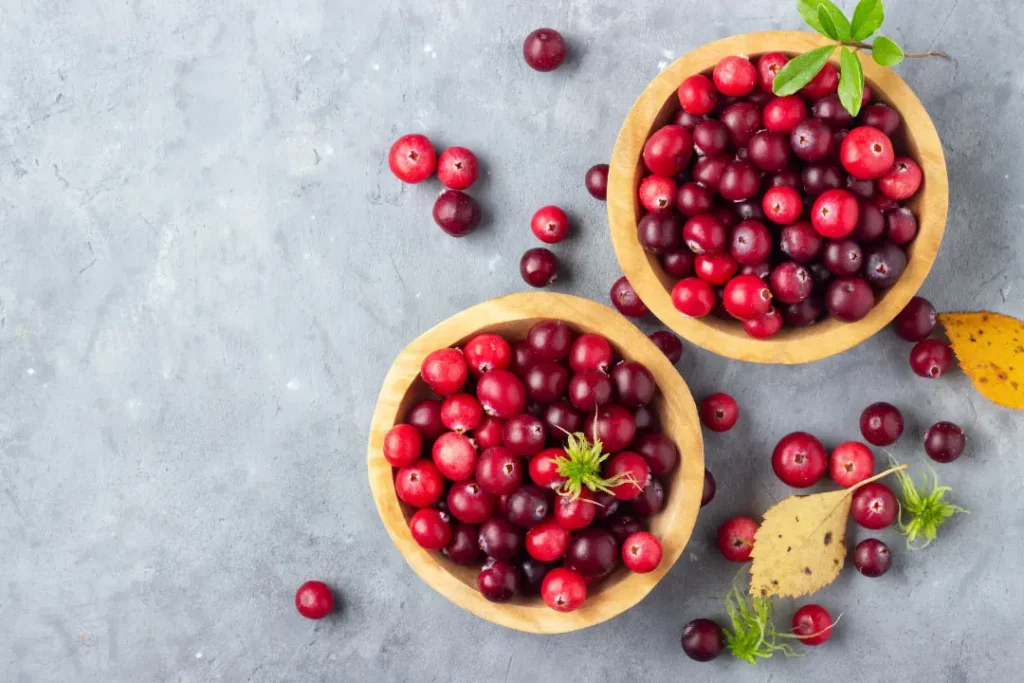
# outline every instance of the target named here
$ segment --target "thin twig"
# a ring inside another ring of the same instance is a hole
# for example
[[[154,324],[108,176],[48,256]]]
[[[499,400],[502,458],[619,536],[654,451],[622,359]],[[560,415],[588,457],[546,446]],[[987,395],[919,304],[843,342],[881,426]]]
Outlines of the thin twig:
[[[904,58],[918,58],[937,57],[945,59],[952,59],[948,53],[939,51],[930,51],[932,52],[918,53],[904,53]],[[874,48],[871,44],[863,42],[843,42],[843,45],[860,49],[871,50]]]

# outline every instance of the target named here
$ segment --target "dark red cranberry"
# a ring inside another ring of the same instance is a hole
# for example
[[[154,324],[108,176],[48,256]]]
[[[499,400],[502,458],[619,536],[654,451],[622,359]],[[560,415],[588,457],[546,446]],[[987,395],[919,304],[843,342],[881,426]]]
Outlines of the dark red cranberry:
[[[764,221],[766,217],[760,202],[755,198],[735,203],[732,207],[739,222],[752,220],[759,221]]]
[[[909,243],[916,237],[918,229],[916,218],[910,210],[904,207],[897,207],[885,214],[887,229],[887,237],[891,243],[902,246]]]
[[[476,466],[476,480],[481,489],[493,495],[507,495],[518,489],[523,479],[523,466],[517,454],[507,447],[491,447],[481,453]],[[536,419],[528,416],[531,420]],[[524,416],[514,416],[518,418]]]
[[[568,359],[570,367],[576,372],[581,372],[585,370],[597,370],[606,374],[612,365],[614,353],[609,341],[600,335],[587,333],[580,336],[572,343]]]
[[[799,327],[812,325],[822,318],[825,312],[824,304],[820,298],[816,295],[812,295],[800,303],[785,306],[782,310],[785,323],[790,326]]]
[[[540,593],[542,584],[544,579],[550,570],[554,568],[556,564],[542,562],[531,557],[527,557],[518,564],[518,568],[523,580],[521,586],[520,593],[526,595],[535,595]]]
[[[768,177],[768,187],[789,187],[798,190],[802,188],[802,179],[800,173],[793,169],[784,169]]]
[[[480,525],[479,536],[479,547],[486,555],[497,560],[509,560],[519,554],[523,547],[524,541],[524,533],[506,518],[496,516],[487,520]]]
[[[505,423],[503,429],[503,444],[513,454],[520,457],[529,457],[540,451],[544,446],[546,438],[546,430],[541,420],[529,414],[519,414],[508,419]],[[548,364],[544,363],[536,366],[538,368]],[[558,366],[564,372],[568,372],[565,368]]]
[[[661,264],[666,273],[677,278],[682,278],[694,275],[694,259],[695,255],[687,248],[676,248],[666,251],[661,257]]]
[[[798,221],[782,228],[779,234],[779,242],[781,251],[791,259],[800,263],[805,263],[816,259],[823,249],[824,240],[808,221]]]
[[[506,602],[516,595],[521,588],[522,581],[516,568],[509,562],[495,560],[484,565],[478,575],[477,586],[483,596],[490,601],[499,603]]]
[[[584,421],[583,431],[589,441],[596,439],[602,442],[605,451],[613,453],[626,448],[632,441],[635,436],[636,430],[635,420],[632,413],[622,406],[615,404],[611,404],[602,407],[594,414],[587,416]]]
[[[462,237],[472,232],[480,222],[480,211],[475,199],[459,190],[445,190],[438,196],[433,208],[433,217],[438,226],[449,235],[456,237]]]
[[[606,200],[609,168],[608,164],[597,164],[589,168],[585,176],[585,186],[589,193],[595,198],[601,200]]]
[[[700,214],[687,220],[682,231],[683,239],[687,247],[696,254],[702,254],[715,253],[721,251],[725,248],[728,238],[728,233],[724,225],[713,214]]]
[[[571,331],[565,322],[558,320],[544,320],[533,325],[528,331],[526,340],[528,344],[537,354],[539,359],[543,361],[561,361],[569,355],[573,340]]]
[[[748,199],[756,194],[760,186],[761,176],[755,168],[745,161],[733,161],[728,163],[723,171],[719,181],[718,190],[722,197],[730,201],[740,201]]]
[[[508,496],[505,506],[509,521],[524,528],[531,528],[536,526],[544,520],[552,510],[553,501],[551,497],[551,491],[535,485],[525,485]]]
[[[733,207],[737,204],[732,205],[734,206],[723,206],[712,209],[710,213],[716,217],[728,230],[733,227],[741,220]]]
[[[935,309],[930,302],[920,296],[915,296],[894,319],[892,325],[896,334],[904,340],[916,342],[926,338],[932,333],[937,321],[937,317]]]
[[[924,437],[924,448],[929,457],[937,462],[948,463],[957,459],[963,453],[966,443],[965,433],[958,425],[947,421],[941,421],[932,425],[927,431]]]
[[[677,209],[685,216],[690,217],[709,211],[713,207],[714,201],[713,194],[705,187],[693,182],[682,183],[678,190],[675,201]]]
[[[713,660],[725,649],[726,641],[723,631],[715,622],[709,619],[697,619],[687,623],[682,632],[681,640],[682,648],[688,657],[699,662],[705,662]]]
[[[842,180],[842,175],[838,167],[832,165],[810,164],[802,170],[802,186],[809,197],[817,197],[828,190],[840,188]]]
[[[639,242],[644,249],[652,253],[661,254],[679,245],[682,231],[682,221],[677,211],[652,211],[642,217],[637,226],[637,233]]]
[[[512,345],[511,355],[512,354],[510,365],[508,369],[520,378],[524,376],[527,370],[537,363],[541,361],[539,354],[524,340]]]
[[[882,237],[886,229],[886,222],[881,211],[871,203],[865,202],[861,202],[859,206],[859,215],[857,224],[851,237],[862,244],[868,244],[876,241]]]
[[[759,169],[770,172],[776,172],[785,168],[789,162],[791,150],[787,138],[781,133],[766,131],[755,133],[748,143],[747,147],[750,161]]]
[[[876,190],[874,181],[870,180],[861,180],[851,175],[847,174],[844,183],[845,188],[860,200],[867,200],[871,199],[875,196]]]
[[[647,517],[657,514],[664,508],[665,500],[665,490],[661,481],[657,478],[653,476],[644,488],[640,495],[633,499],[632,504],[633,511],[640,516]]]
[[[522,255],[520,263],[520,272],[524,281],[531,286],[540,288],[549,285],[557,279],[559,263],[556,256],[548,248],[537,247],[528,250]]]
[[[855,547],[853,553],[853,563],[860,574],[873,578],[882,576],[890,569],[892,562],[891,552],[886,544],[876,538],[868,538],[858,543]]]
[[[772,245],[772,237],[768,229],[763,223],[753,220],[749,220],[740,223],[732,230],[729,246],[730,255],[740,264],[753,266],[765,261],[771,253]]]
[[[937,378],[941,376],[951,368],[954,362],[953,352],[948,344],[940,340],[925,339],[916,343],[911,351],[910,358],[910,365],[915,374],[927,378]]]
[[[701,121],[705,120],[705,117],[701,115],[692,114],[680,108],[675,114],[671,122],[672,124],[677,125],[692,131]]]
[[[728,156],[723,155],[716,157],[704,157],[697,160],[693,167],[693,180],[699,183],[712,191],[718,191],[720,186],[720,181],[726,167],[731,161]]]
[[[713,500],[717,488],[715,478],[709,470],[705,469],[704,474],[704,478],[701,501],[701,507],[705,506]]]
[[[667,125],[654,132],[644,145],[643,154],[643,162],[653,174],[669,177],[675,176],[686,167],[692,154],[693,148],[692,136],[688,130],[679,126]]]
[[[682,343],[676,335],[666,330],[659,330],[650,334],[649,337],[655,344],[666,356],[672,364],[678,363],[681,357],[683,349]]]
[[[460,522],[455,524],[450,540],[443,550],[443,554],[459,565],[470,565],[478,563],[481,553],[478,540],[479,531],[477,526]]]
[[[842,104],[837,94],[833,93],[822,98],[815,103],[812,108],[813,116],[823,121],[833,129],[836,130],[848,127],[848,124],[853,120],[853,116],[848,112]]]
[[[904,420],[899,410],[891,404],[884,402],[876,402],[865,408],[860,417],[860,429],[863,436],[870,443],[877,446],[887,446],[896,442],[904,430]]]
[[[656,389],[656,385],[653,376],[647,368],[635,361],[623,361],[615,366],[611,373],[611,379],[614,384],[620,403],[628,407],[637,407],[641,405],[647,405],[653,397]]]
[[[827,240],[823,253],[823,261],[825,266],[834,274],[838,276],[849,276],[857,274],[860,270],[864,261],[863,251],[858,243],[851,239]]]
[[[802,121],[795,126],[790,133],[790,144],[795,155],[806,162],[816,162],[825,159],[829,154],[832,148],[832,132],[826,124],[818,119],[810,118]]]
[[[613,396],[613,382],[606,374],[598,370],[584,370],[572,376],[568,388],[568,397],[573,406],[584,412],[593,411],[596,407],[609,403]]]
[[[860,113],[858,121],[861,125],[868,126],[878,129],[886,135],[891,137],[900,126],[900,116],[896,111],[886,105],[878,103],[864,108]]]
[[[615,568],[619,553],[618,545],[613,534],[606,529],[588,528],[580,531],[574,535],[566,555],[566,566],[576,571],[585,577],[599,577],[608,574]]]
[[[891,286],[902,276],[907,264],[906,253],[899,247],[890,243],[885,243],[869,247],[865,253],[865,259],[864,276],[870,285],[876,288],[885,288]]]
[[[797,304],[805,300],[811,295],[814,285],[813,279],[805,267],[793,261],[786,261],[775,267],[770,276],[771,290],[776,300],[784,304]]]
[[[530,33],[526,38],[523,45],[523,51],[524,59],[531,68],[543,72],[552,71],[562,64],[566,56],[567,49],[565,41],[558,31],[548,28],[540,28]]]
[[[797,610],[792,619],[792,631],[804,645],[815,646],[822,644],[831,637],[834,623],[829,613],[822,606],[815,604],[808,604]]]
[[[478,524],[488,519],[493,515],[497,502],[497,497],[483,490],[473,479],[453,483],[447,497],[447,505],[450,512],[459,521],[470,524]]]
[[[649,406],[640,406],[634,412],[634,420],[637,433],[651,431],[658,428],[658,421],[657,416],[653,409]]]
[[[640,520],[635,516],[629,514],[617,513],[602,521],[602,526],[613,534],[617,542],[621,544],[627,538],[633,534],[644,530]]]
[[[664,476],[672,472],[678,464],[680,458],[678,449],[670,439],[661,433],[647,432],[637,437],[631,448],[646,459],[651,474],[655,476]]]
[[[538,363],[529,369],[524,376],[523,381],[527,391],[527,395],[530,400],[540,403],[550,403],[564,396],[569,382],[569,369],[556,362],[547,361]],[[510,429],[508,420],[505,427],[506,433]]]
[[[863,278],[855,277],[845,277],[837,279],[829,285],[825,298],[826,305],[831,315],[836,318],[845,322],[854,322],[865,317],[874,305],[874,294],[870,285]]]
[[[645,316],[650,312],[641,300],[625,276],[623,276],[613,283],[610,293],[611,301],[619,312],[629,317],[639,318]]]
[[[549,438],[556,443],[564,442],[566,433],[575,433],[581,431],[583,424],[583,416],[570,405],[568,401],[560,400],[547,405],[543,418]]]
[[[441,401],[428,399],[420,402],[411,408],[406,418],[406,422],[417,428],[425,442],[430,442],[435,440],[447,430],[441,419]]]
[[[746,147],[749,142],[761,125],[761,113],[755,105],[747,102],[738,102],[729,106],[722,112],[721,121],[728,130],[730,141],[737,147]]]
[[[814,291],[822,293],[826,290],[828,285],[834,280],[835,276],[823,263],[817,261],[809,264],[805,264],[814,281]]]
[[[725,124],[720,121],[711,119],[700,122],[693,130],[693,142],[696,149],[701,153],[707,156],[716,156],[726,152],[729,145],[729,131]]]

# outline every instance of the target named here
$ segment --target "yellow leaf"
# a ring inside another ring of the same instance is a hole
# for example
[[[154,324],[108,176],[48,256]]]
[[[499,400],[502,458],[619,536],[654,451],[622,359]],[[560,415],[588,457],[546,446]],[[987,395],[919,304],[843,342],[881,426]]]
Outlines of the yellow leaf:
[[[1005,315],[983,311],[971,313],[947,313],[938,315],[961,366],[981,395],[1002,406],[1019,410],[1024,408],[1024,322]]]

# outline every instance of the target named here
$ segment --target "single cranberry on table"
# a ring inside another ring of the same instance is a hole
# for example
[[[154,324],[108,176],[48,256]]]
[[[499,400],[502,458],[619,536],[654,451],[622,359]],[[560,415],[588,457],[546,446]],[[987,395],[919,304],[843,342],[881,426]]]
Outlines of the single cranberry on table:
[[[407,424],[399,424],[391,428],[384,437],[383,448],[383,454],[388,463],[394,467],[403,467],[410,464],[419,458],[423,445],[423,438],[420,432],[414,426]]]
[[[548,249],[540,247],[527,250],[522,256],[520,262],[520,273],[524,281],[532,287],[541,288],[553,283],[557,278],[559,265],[557,257]]]
[[[561,364],[551,361],[543,361],[536,364],[527,371],[523,378],[529,400],[542,404],[550,403],[565,395],[569,382],[569,370]],[[508,423],[506,423],[506,431],[508,428]],[[511,418],[509,422],[515,419]]]
[[[674,285],[671,296],[674,307],[682,314],[691,317],[701,317],[710,313],[714,307],[716,298],[711,285],[705,280],[695,277],[682,279]]]
[[[632,413],[621,405],[611,404],[600,408],[594,413],[587,416],[584,421],[583,430],[588,440],[592,441],[595,437],[602,442],[605,452],[615,453],[626,448],[632,441],[635,436],[636,430],[635,421]]]
[[[626,538],[622,545],[622,559],[625,567],[636,573],[647,573],[653,571],[660,563],[663,552],[661,543],[657,537],[647,531],[640,531]]]
[[[400,469],[397,473],[395,479],[396,494],[401,501],[414,507],[423,508],[434,504],[440,499],[444,491],[444,478],[433,462],[421,459]]]
[[[530,67],[538,71],[545,72],[552,71],[562,64],[566,56],[567,49],[564,39],[558,31],[550,28],[540,28],[531,32],[524,41],[523,48],[523,55],[526,62]]]
[[[833,480],[842,487],[849,488],[870,477],[874,471],[874,457],[870,449],[860,442],[852,441],[839,444],[831,453],[829,459],[829,472]]]
[[[421,365],[420,376],[435,393],[442,396],[448,396],[460,390],[465,383],[468,375],[468,368],[463,353],[456,349],[441,349],[432,352],[427,355]]]
[[[746,200],[754,196],[759,191],[761,180],[761,175],[752,165],[744,161],[730,161],[725,165],[718,182],[718,191],[724,199],[735,202]]]
[[[488,520],[493,516],[498,505],[498,498],[482,489],[476,481],[471,479],[454,483],[448,493],[447,504],[450,512],[458,521],[468,524],[479,524]]]
[[[705,213],[692,217],[683,225],[682,236],[687,247],[694,253],[699,255],[719,252],[725,248],[728,238],[728,232],[723,224],[713,214]]]
[[[522,411],[526,404],[526,390],[521,380],[508,370],[492,370],[483,374],[477,384],[476,393],[486,414],[503,419],[506,419]]]
[[[892,562],[891,552],[885,543],[875,538],[868,538],[858,543],[855,547],[853,553],[853,563],[860,574],[872,578],[876,578],[885,574],[891,566]]]
[[[663,211],[673,207],[677,193],[677,187],[674,179],[654,175],[650,175],[641,182],[638,193],[641,203],[647,211]]]
[[[941,421],[932,425],[926,432],[924,438],[924,448],[929,457],[939,463],[948,463],[954,461],[963,453],[966,443],[966,439],[963,429],[954,423],[946,421]]]
[[[797,610],[793,617],[793,632],[804,645],[813,646],[821,645],[831,637],[834,623],[828,611],[816,604],[807,604]]]
[[[594,198],[605,201],[607,193],[607,185],[609,168],[608,164],[597,164],[588,169],[585,175],[585,187]]]
[[[765,193],[762,199],[762,208],[768,219],[777,224],[784,225],[791,224],[799,218],[803,210],[803,204],[799,192],[791,187],[770,187]]]
[[[471,196],[461,191],[448,189],[441,192],[435,202],[432,213],[434,220],[443,231],[454,237],[461,237],[470,233],[478,226],[481,216],[478,204]]]
[[[587,528],[576,533],[570,543],[566,556],[566,567],[577,572],[585,578],[595,578],[607,575],[615,568],[619,558],[619,546],[613,535],[608,530],[595,528]]]
[[[937,321],[936,310],[929,301],[916,295],[893,320],[892,326],[897,336],[907,341],[919,341],[928,337],[933,331]]]
[[[495,559],[484,565],[478,575],[477,584],[480,593],[489,601],[501,603],[506,602],[516,595],[521,589],[522,580],[514,565],[509,562]]]
[[[954,362],[954,355],[949,345],[941,340],[924,339],[916,343],[910,352],[910,365],[915,374],[925,378],[939,378],[952,367]]]
[[[655,344],[666,356],[672,364],[678,363],[682,356],[683,348],[681,340],[674,334],[665,330],[659,330],[650,334],[649,337]]]
[[[684,626],[681,637],[681,646],[685,653],[690,659],[700,662],[707,662],[713,660],[725,649],[726,643],[725,636],[720,626],[712,620],[703,618],[690,621]]]
[[[802,302],[810,296],[814,286],[814,282],[808,270],[802,265],[793,261],[785,261],[774,268],[770,276],[771,292],[778,301],[785,304],[796,304]]]
[[[779,71],[788,63],[789,59],[786,55],[781,52],[770,52],[762,55],[758,58],[757,66],[758,85],[763,92],[768,93],[772,92],[774,80]]]
[[[899,114],[892,108],[884,104],[878,103],[865,107],[859,114],[858,120],[861,125],[877,129],[887,136],[892,136],[898,129],[901,123]]]
[[[646,142],[643,151],[643,160],[647,168],[656,175],[668,177],[674,176],[686,168],[692,154],[693,144],[691,133],[687,129],[670,124],[657,130]]]
[[[905,252],[899,247],[891,243],[884,243],[869,246],[865,251],[864,276],[871,286],[880,289],[888,287],[896,283],[905,271],[907,260]]]
[[[578,373],[587,370],[595,370],[606,373],[610,367],[614,356],[614,352],[608,340],[599,335],[588,333],[580,336],[573,341],[568,358],[569,364],[573,371]]]
[[[561,242],[568,232],[569,224],[568,217],[562,209],[552,204],[538,209],[531,218],[531,230],[536,237],[543,242],[551,244]]]
[[[453,527],[451,541],[442,549],[443,554],[457,564],[465,566],[478,563],[481,553],[478,542],[479,528],[474,525],[458,522]]]
[[[917,222],[913,213],[908,209],[904,207],[898,207],[889,211],[885,214],[887,235],[890,242],[900,246],[908,244],[916,237],[918,230]]]
[[[755,535],[759,527],[758,523],[750,517],[738,516],[728,520],[719,527],[717,538],[719,550],[727,560],[735,562],[745,562],[749,560],[752,553]]]
[[[805,162],[811,163],[820,161],[826,158],[832,150],[833,131],[823,122],[813,118],[808,118],[796,124],[790,132],[790,143],[793,153],[799,158]]]
[[[709,429],[715,432],[726,432],[733,428],[738,420],[739,412],[738,405],[734,398],[724,392],[719,392],[710,395],[701,401],[699,412],[702,423]]]
[[[826,472],[828,465],[828,454],[821,442],[813,436],[805,432],[793,432],[783,437],[774,448],[772,455],[772,466],[775,473],[781,481],[796,488],[806,488],[817,482]]]
[[[409,134],[401,137],[393,143],[389,151],[388,159],[389,167],[393,174],[403,182],[414,184],[424,181],[433,174],[437,164],[437,157],[435,149],[430,141],[426,136],[419,134]]]
[[[765,339],[775,336],[781,329],[784,322],[783,317],[776,308],[772,307],[765,315],[749,320],[743,322],[744,331],[751,337],[757,339]]]
[[[409,522],[411,535],[419,546],[428,550],[440,550],[448,544],[452,536],[452,530],[446,514],[434,508],[423,508],[414,513]]]
[[[730,56],[724,58],[717,63],[713,70],[714,85],[720,93],[729,96],[742,96],[751,92],[757,83],[758,77],[757,71],[752,63],[747,58],[738,56]]]
[[[579,608],[587,598],[587,588],[585,580],[578,572],[565,568],[556,568],[549,571],[544,578],[541,591],[542,598],[547,606],[559,612],[571,612]]]
[[[659,254],[665,253],[679,246],[683,230],[683,225],[681,217],[677,212],[670,210],[664,211],[653,211],[646,214],[639,221],[637,227],[637,234],[638,240],[643,248],[650,253]]]
[[[851,234],[857,226],[859,218],[859,205],[855,197],[844,189],[831,189],[821,194],[815,201],[811,211],[811,224],[818,233],[827,238],[842,238]]]
[[[870,180],[882,177],[893,165],[895,158],[892,143],[888,136],[879,129],[868,126],[860,126],[851,130],[842,143],[840,150],[841,163],[848,173],[861,180]]]
[[[693,128],[692,134],[693,144],[698,154],[706,156],[717,156],[727,152],[730,142],[729,130],[723,122],[713,119],[706,119]]]
[[[876,530],[888,527],[894,522],[899,511],[899,503],[896,497],[886,485],[879,482],[872,482],[862,486],[854,492],[851,505],[851,515],[855,522],[861,526],[869,529]]]
[[[472,151],[464,147],[457,146],[446,149],[440,156],[437,162],[437,172],[439,180],[448,188],[458,190],[464,190],[471,186],[478,178],[478,159]]]
[[[783,133],[790,133],[799,123],[807,118],[807,108],[803,98],[791,94],[790,96],[777,97],[771,100],[765,105],[762,115],[765,128],[769,131]]]
[[[649,310],[639,297],[626,277],[622,276],[613,283],[610,293],[610,297],[613,304],[619,312],[628,317],[638,318],[643,317],[649,313]]]
[[[579,497],[574,500],[566,496],[558,495],[555,500],[554,509],[554,519],[563,527],[570,530],[580,530],[590,525],[597,516],[600,509],[595,501],[595,497],[589,489],[584,488]]]
[[[864,318],[871,311],[875,303],[874,293],[867,281],[859,277],[843,277],[835,280],[828,287],[825,297],[825,302],[829,312],[834,317],[845,322],[855,322]]]
[[[428,399],[418,403],[411,408],[406,418],[408,423],[419,431],[424,441],[433,441],[447,430],[441,419],[441,402],[433,399]]]
[[[712,501],[715,495],[717,488],[716,482],[712,474],[709,470],[705,469],[701,501],[701,507],[705,506]]]
[[[523,466],[520,458],[509,449],[502,447],[492,447],[483,451],[478,458],[475,473],[477,484],[487,493],[495,495],[509,495],[519,488],[523,479]]]
[[[333,594],[327,584],[321,581],[311,580],[302,584],[297,591],[295,597],[296,609],[303,617],[314,620],[322,619],[332,612],[334,608],[334,599]]]
[[[710,113],[716,106],[718,98],[718,92],[711,80],[701,74],[695,74],[685,79],[677,90],[677,96],[683,111],[693,115],[702,115]]]
[[[646,460],[640,455],[631,451],[621,451],[606,462],[604,476],[608,478],[619,477],[621,482],[609,488],[617,500],[633,500],[640,496],[647,484],[649,476],[649,467]]]
[[[860,416],[860,430],[865,439],[870,443],[877,446],[887,446],[896,442],[902,434],[904,427],[904,421],[901,413],[895,406],[886,402],[876,402],[866,407]]]

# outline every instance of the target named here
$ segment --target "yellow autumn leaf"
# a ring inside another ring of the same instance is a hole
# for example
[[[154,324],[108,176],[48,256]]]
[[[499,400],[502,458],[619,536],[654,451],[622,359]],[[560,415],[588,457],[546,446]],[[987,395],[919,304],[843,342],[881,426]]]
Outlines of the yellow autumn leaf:
[[[945,313],[938,316],[945,329],[961,367],[981,394],[990,400],[1002,406],[1019,410],[1024,409],[1024,322],[1006,315],[984,311],[969,313]]]

